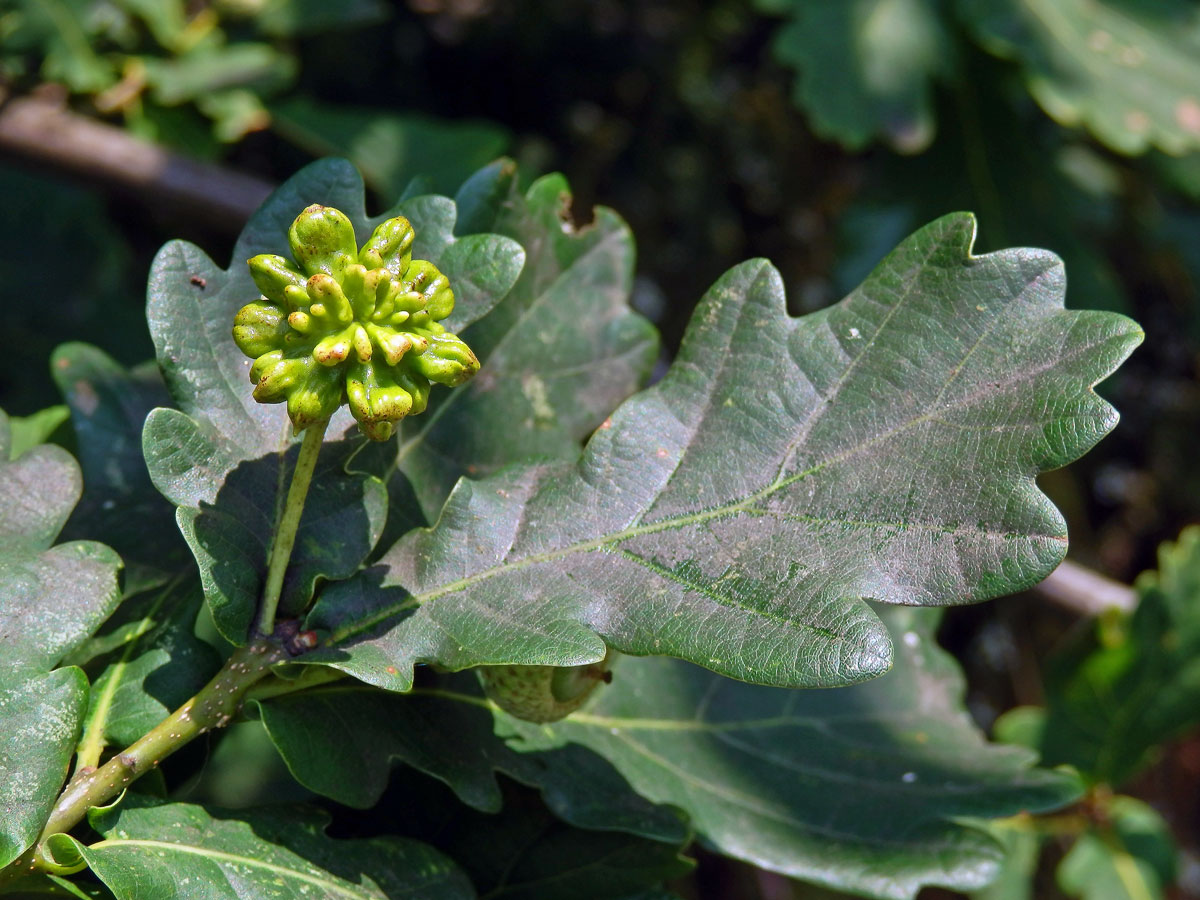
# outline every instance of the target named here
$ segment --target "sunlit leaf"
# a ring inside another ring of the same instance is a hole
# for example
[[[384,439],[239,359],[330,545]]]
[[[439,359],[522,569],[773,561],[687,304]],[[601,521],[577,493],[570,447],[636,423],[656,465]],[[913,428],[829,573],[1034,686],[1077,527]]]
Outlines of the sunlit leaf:
[[[779,273],[762,260],[744,263],[721,278],[698,308],[676,361],[662,382],[625,403],[592,438],[580,462],[509,469],[489,479],[459,482],[434,529],[410,533],[381,558],[382,567],[324,593],[309,622],[331,633],[331,647],[317,656],[372,684],[405,691],[415,662],[432,661],[454,669],[485,663],[582,664],[603,658],[606,643],[628,653],[676,656],[747,681],[785,686],[837,685],[877,676],[892,657],[885,629],[863,598],[900,604],[945,605],[981,600],[1029,587],[1054,569],[1066,551],[1065,523],[1033,479],[1080,456],[1115,425],[1116,413],[1090,389],[1121,362],[1143,337],[1135,324],[1116,314],[1064,310],[1062,266],[1051,253],[1021,249],[973,257],[974,218],[962,213],[937,220],[904,242],[844,302],[799,320],[787,316]]]

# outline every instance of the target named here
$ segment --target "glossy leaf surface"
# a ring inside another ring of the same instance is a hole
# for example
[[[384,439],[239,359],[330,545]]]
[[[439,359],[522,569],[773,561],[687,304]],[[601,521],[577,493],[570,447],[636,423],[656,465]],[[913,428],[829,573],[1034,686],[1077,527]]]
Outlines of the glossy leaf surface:
[[[578,465],[552,464],[507,470],[487,480],[459,482],[434,529],[410,533],[381,558],[382,569],[325,592],[309,623],[332,633],[332,646],[318,657],[380,687],[407,690],[416,661],[433,661],[453,669],[488,663],[581,664],[601,659],[606,643],[631,654],[676,656],[746,681],[795,687],[846,684],[881,674],[892,659],[886,631],[863,598],[899,604],[943,605],[976,601],[1026,588],[1051,572],[1065,553],[1065,524],[1033,480],[1037,473],[1073,461],[1115,425],[1117,414],[1090,389],[1121,362],[1143,337],[1135,324],[1116,314],[1064,310],[1062,267],[1051,253],[1020,249],[973,257],[974,218],[961,213],[938,220],[904,242],[844,302],[798,320],[787,316],[779,274],[765,261],[745,262],[720,279],[697,309],[678,357],[662,382],[625,403],[593,437]]]

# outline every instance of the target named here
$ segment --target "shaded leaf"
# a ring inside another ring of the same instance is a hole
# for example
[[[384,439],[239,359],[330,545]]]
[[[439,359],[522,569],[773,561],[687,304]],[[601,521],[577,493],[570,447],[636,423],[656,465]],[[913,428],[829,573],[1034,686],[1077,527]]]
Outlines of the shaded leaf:
[[[384,19],[389,14],[389,7],[380,0],[351,0],[333,5],[321,0],[267,0],[256,10],[254,22],[257,28],[265,34],[276,36],[293,36],[325,33],[334,30],[356,28]]]
[[[634,793],[608,762],[582,747],[566,747],[543,753],[524,754],[513,751],[494,734],[493,716],[477,685],[474,672],[442,679],[441,686],[401,696],[347,680],[328,686],[257,703],[263,723],[293,775],[306,787],[353,807],[365,808],[376,804],[387,785],[393,761],[400,760],[445,782],[462,802],[486,812],[498,812],[502,803],[498,772],[540,791],[546,804],[560,820],[581,828],[623,831],[677,844],[687,839],[687,828],[674,811],[653,805]]]
[[[962,703],[963,681],[956,664],[931,639],[938,615],[930,611],[891,610],[886,614],[897,638],[894,670],[870,684],[829,691],[790,691],[738,683],[678,661],[658,658],[621,659],[612,682],[583,711],[557,723],[535,727],[497,712],[498,725],[516,749],[535,750],[570,742],[586,745],[611,761],[637,791],[655,802],[675,804],[689,813],[701,838],[721,852],[770,870],[869,896],[905,899],[930,884],[966,889],[982,886],[995,874],[1001,852],[988,834],[963,819],[994,818],[1059,807],[1079,795],[1078,782],[1068,775],[1031,768],[1032,754],[985,742]]]
[[[0,255],[0,278],[21,286],[21,302],[0,304],[0,333],[15,351],[0,356],[0,407],[33,410],[62,401],[53,381],[43,376],[54,348],[66,339],[84,339],[117,349],[125,359],[143,360],[153,353],[140,303],[133,302],[145,292],[144,272],[127,241],[112,224],[104,198],[97,193],[50,176],[9,166],[0,170],[0,191],[7,200],[0,210],[0,232],[6,235],[5,252]],[[63,247],[71,247],[71,278],[30,277],[30,272],[60,272]]]
[[[1116,796],[1109,803],[1110,822],[1107,826],[1087,831],[1079,837],[1058,866],[1057,876],[1059,886],[1067,895],[1087,900],[1152,900],[1166,896],[1164,890],[1174,882],[1177,850],[1170,826],[1151,806],[1132,797]]]
[[[921,152],[932,140],[935,128],[931,97],[933,81],[950,75],[954,48],[942,21],[938,0],[793,0],[785,4],[760,0],[757,5],[769,12],[787,12],[790,18],[773,39],[774,56],[784,65],[798,70],[793,96],[796,105],[807,113],[815,133],[857,150],[880,136],[901,152]]]
[[[658,341],[654,326],[629,308],[635,247],[628,227],[611,209],[599,208],[591,225],[577,231],[563,219],[570,205],[570,190],[563,176],[548,176],[535,182],[523,196],[516,189],[515,168],[502,162],[477,174],[460,190],[459,199],[467,205],[471,227],[497,231],[518,241],[527,251],[521,278],[498,306],[463,334],[483,362],[481,373],[468,384],[449,393],[431,414],[403,424],[397,465],[413,485],[427,519],[434,520],[455,483],[462,475],[484,476],[515,462],[549,458],[576,460],[580,444],[618,404],[644,383],[657,353]]]
[[[101,538],[118,552],[127,566],[125,588],[129,595],[168,579],[190,563],[190,557],[174,521],[174,509],[152,485],[142,452],[141,437],[145,419],[152,409],[170,402],[157,367],[150,363],[127,370],[100,349],[79,342],[58,346],[51,359],[51,372],[70,409],[85,487],[84,494],[64,529],[67,536],[82,538]]]
[[[504,152],[511,138],[501,125],[484,121],[455,121],[416,114],[399,115],[385,110],[339,104],[322,104],[300,96],[270,105],[273,131],[317,156],[347,156],[374,190],[389,198],[398,196],[410,177],[420,172],[429,178],[428,191],[449,193],[473,172]]]
[[[195,773],[188,783],[186,800],[211,807],[229,810],[251,810],[255,808],[306,804],[314,799],[313,792],[302,786],[293,778],[259,722],[242,720],[225,728],[214,750],[207,757],[202,770]]]
[[[215,481],[221,468],[227,473],[212,502],[202,500],[190,507],[187,493],[166,496],[182,506],[177,513],[178,524],[199,565],[204,592],[220,632],[234,644],[246,641],[267,568],[272,539],[281,514],[281,505],[300,449],[294,442],[285,453],[235,463],[236,456],[227,457],[215,466],[194,419],[171,410],[157,410],[148,421],[147,440],[154,442],[155,453],[184,469],[179,474],[186,480],[207,465]],[[386,491],[375,477],[347,474],[347,463],[362,443],[357,437],[325,443],[316,467],[284,585],[280,611],[293,615],[303,608],[320,578],[343,579],[354,573],[379,538],[386,516]]]
[[[607,644],[627,653],[678,656],[739,679],[783,686],[841,685],[881,674],[891,662],[886,630],[862,598],[902,604],[950,605],[1011,593],[1039,581],[1061,561],[1067,544],[1063,519],[1033,482],[1036,473],[1071,462],[1113,427],[1117,415],[1090,390],[1142,340],[1138,326],[1115,314],[1063,310],[1063,271],[1054,255],[1027,249],[972,257],[974,217],[962,213],[938,220],[907,239],[846,301],[801,319],[788,318],[779,274],[763,260],[744,263],[722,277],[697,309],[676,362],[662,382],[624,404],[592,438],[580,463],[513,468],[483,481],[460,481],[433,529],[408,534],[381,558],[382,568],[324,593],[309,622],[331,632],[331,648],[312,656],[384,688],[406,690],[414,662],[431,661],[453,669],[499,663],[571,665],[599,661]]]
[[[399,780],[382,800],[384,808],[421,809],[422,815],[406,817],[395,825],[407,836],[427,841],[460,863],[470,876],[480,897],[540,900],[599,900],[625,898],[631,893],[686,874],[694,864],[680,855],[679,841],[662,842],[622,832],[586,830],[572,826],[556,818],[535,793],[503,780],[503,802],[498,814],[481,813],[454,802],[441,784],[418,775]]]
[[[87,847],[64,835],[50,839],[58,858],[75,851],[121,900],[136,897],[198,896],[247,900],[262,898],[368,898],[433,897],[450,899],[474,897],[467,879],[450,860],[419,842],[393,838],[333,840],[323,834],[327,819],[321,812],[301,809],[225,817],[198,806],[177,803],[142,807],[131,797],[112,811],[93,811],[89,819],[103,839]]]
[[[1131,617],[1112,616],[1048,662],[1046,675],[1047,709],[1044,713],[1018,710],[1009,713],[1000,722],[1006,738],[1030,743],[1039,749],[1046,764],[1073,764],[1091,781],[1119,786],[1135,774],[1159,745],[1200,723],[1200,526],[1183,530],[1177,543],[1165,543],[1159,547],[1159,571],[1143,573],[1136,584],[1140,602]]]
[[[126,600],[104,628],[70,657],[92,674],[92,691],[79,752],[94,764],[104,746],[124,747],[139,739],[202,687],[221,665],[215,650],[195,636],[195,621],[204,598],[195,574],[181,575],[167,585]]]
[[[252,88],[261,93],[275,92],[287,86],[295,77],[297,66],[295,58],[280,52],[269,44],[244,42],[224,44],[209,41],[186,54],[169,58],[141,57],[146,73],[146,80],[155,101],[167,106],[194,100],[217,91],[240,87]]]
[[[1178,155],[1200,147],[1200,10],[1183,0],[959,0],[963,21],[987,50],[1020,63],[1028,89],[1046,112],[1064,126],[1083,125],[1113,150],[1127,154],[1140,153],[1153,146]]]
[[[624,897],[636,889],[688,874],[694,863],[680,856],[678,847],[625,833],[585,831],[565,825],[542,808],[509,800],[498,815],[486,817],[468,813],[442,826],[438,844],[463,864],[481,895],[498,900],[600,900]]]
[[[74,880],[55,875],[39,874],[15,878],[5,886],[4,891],[15,896],[12,900],[27,900],[31,898],[74,898],[74,900],[112,900],[112,894],[101,884],[97,882]]]
[[[313,201],[338,207],[352,219],[361,242],[383,218],[405,211],[418,229],[415,253],[438,264],[448,258],[451,270],[462,270],[478,257],[482,270],[454,287],[467,315],[482,315],[507,290],[520,269],[522,253],[513,242],[495,235],[459,240],[453,237],[454,205],[444,198],[419,198],[373,219],[365,216],[362,181],[347,162],[332,160],[311,165],[277,190],[250,221],[233,250],[234,266],[224,271],[193,245],[174,241],[161,250],[152,269],[148,317],[169,390],[180,410],[157,410],[147,419],[143,447],[154,483],[179,509],[179,523],[199,562],[206,593],[219,628],[230,641],[244,642],[266,567],[266,555],[288,483],[283,475],[296,454],[285,409],[254,402],[247,374],[251,363],[234,345],[231,334],[233,316],[242,305],[259,295],[242,260],[262,252],[287,253],[286,230],[297,213]],[[383,526],[387,495],[379,478],[345,468],[363,440],[356,436],[325,444],[304,513],[281,608],[293,612],[305,604],[318,577],[343,578],[352,573],[371,550]],[[331,435],[338,436],[352,424],[344,410],[331,422]]]
[[[850,290],[867,276],[881,255],[922,223],[953,209],[977,210],[986,225],[980,241],[983,251],[1014,245],[1052,248],[1063,260],[1070,277],[1067,305],[1123,312],[1129,308],[1112,262],[1104,251],[1118,219],[1119,200],[1110,193],[1081,182],[1080,170],[1105,172],[1109,163],[1059,129],[1038,128],[1036,109],[1015,109],[1009,100],[1005,75],[996,61],[976,56],[965,61],[960,82],[963,102],[945,111],[959,114],[929,150],[913,157],[885,156],[873,164],[857,198],[837,220],[838,256],[834,271],[837,290]]]

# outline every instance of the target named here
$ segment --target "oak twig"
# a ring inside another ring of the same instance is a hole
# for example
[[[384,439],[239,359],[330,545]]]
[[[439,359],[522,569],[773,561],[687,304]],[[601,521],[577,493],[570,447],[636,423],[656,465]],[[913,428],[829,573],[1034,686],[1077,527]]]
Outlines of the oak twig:
[[[274,187],[269,182],[211,163],[194,160],[135,137],[120,128],[76,114],[54,99],[36,95],[10,99],[0,110],[0,151],[108,186],[115,186],[164,203],[182,207],[208,225],[235,235]]]

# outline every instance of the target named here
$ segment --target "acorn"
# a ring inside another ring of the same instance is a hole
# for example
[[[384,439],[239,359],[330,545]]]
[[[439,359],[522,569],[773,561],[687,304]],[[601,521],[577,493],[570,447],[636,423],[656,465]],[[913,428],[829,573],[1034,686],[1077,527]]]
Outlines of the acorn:
[[[611,683],[612,677],[611,666],[616,655],[615,651],[610,650],[600,662],[570,667],[505,665],[501,666],[481,666],[476,671],[488,698],[506,712],[520,719],[536,723],[552,722],[564,718],[581,707],[601,683]]]

